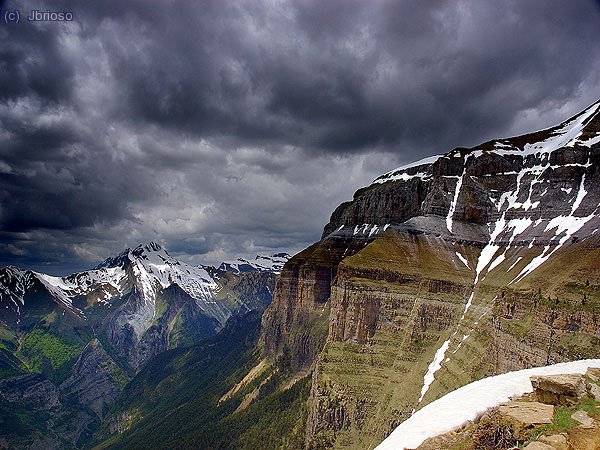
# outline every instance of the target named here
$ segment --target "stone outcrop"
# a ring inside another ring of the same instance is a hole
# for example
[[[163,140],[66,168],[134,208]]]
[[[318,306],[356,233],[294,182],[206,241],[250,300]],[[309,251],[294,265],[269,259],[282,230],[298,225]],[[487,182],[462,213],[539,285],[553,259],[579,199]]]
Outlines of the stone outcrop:
[[[571,418],[577,422],[581,428],[588,429],[594,429],[594,419],[592,419],[586,411],[578,410],[571,415]]]
[[[565,374],[564,375],[542,376],[532,377],[531,382],[534,389],[534,393],[539,402],[555,405],[569,405],[576,404],[583,396],[587,395],[587,391],[584,379],[580,374]]]
[[[533,428],[540,425],[552,423],[554,415],[554,406],[538,402],[528,402],[512,401],[499,407],[500,414],[509,420],[513,424],[514,434],[517,439],[521,438]]]
[[[548,436],[543,436],[539,438],[539,442],[550,446],[555,450],[569,450],[569,446],[567,438],[564,434],[556,434]]]
[[[600,368],[589,368],[586,373],[586,377],[590,378],[593,381],[597,383],[600,382]]]

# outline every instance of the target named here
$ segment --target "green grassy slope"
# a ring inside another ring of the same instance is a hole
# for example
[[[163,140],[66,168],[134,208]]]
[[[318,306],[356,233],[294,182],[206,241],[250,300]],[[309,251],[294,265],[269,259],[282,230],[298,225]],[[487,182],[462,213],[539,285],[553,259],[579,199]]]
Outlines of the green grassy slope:
[[[96,449],[183,448],[240,448],[299,448],[303,438],[306,399],[309,394],[309,379],[303,378],[283,389],[282,384],[285,377],[274,369],[264,370],[221,403],[220,399],[260,362],[260,353],[257,348],[260,320],[259,313],[250,313],[245,316],[232,319],[221,333],[200,344],[188,348],[169,351],[152,360],[131,382],[117,401],[111,416],[97,435]],[[244,399],[256,398],[244,406],[240,406]],[[121,433],[109,434],[118,429]]]

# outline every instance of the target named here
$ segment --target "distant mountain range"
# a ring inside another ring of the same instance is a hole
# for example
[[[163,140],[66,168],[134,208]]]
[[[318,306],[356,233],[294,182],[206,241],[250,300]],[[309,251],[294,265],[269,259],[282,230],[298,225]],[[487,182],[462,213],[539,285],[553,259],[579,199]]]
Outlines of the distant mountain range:
[[[176,286],[191,298],[202,313],[215,319],[221,327],[239,306],[254,309],[243,304],[233,306],[224,301],[215,301],[222,272],[243,273],[258,271],[278,274],[291,255],[284,253],[267,256],[258,255],[252,262],[240,258],[234,263],[223,262],[218,269],[210,266],[191,266],[170,256],[168,252],[155,242],[144,245],[140,245],[134,249],[127,249],[117,256],[108,258],[92,270],[75,273],[64,277],[58,277],[10,266],[0,269],[0,320],[17,327],[21,320],[21,310],[26,307],[26,299],[30,296],[44,294],[69,313],[86,320],[86,311],[91,308],[110,307],[132,293],[136,296],[136,312],[140,315],[156,317],[156,296],[171,286]]]
[[[221,268],[189,265],[174,258],[156,242],[150,242],[107,259],[93,269],[61,277],[10,267],[0,268],[0,381],[0,410],[10,411],[16,404],[42,430],[55,429],[55,422],[75,427],[74,421],[86,424],[80,431],[60,441],[52,440],[52,445],[73,446],[80,439],[84,439],[85,430],[101,419],[128,380],[151,359],[169,349],[192,345],[216,334],[230,318],[252,311],[262,312],[272,299],[276,274],[286,258],[283,254],[257,257],[257,261],[271,262],[245,267],[241,270],[222,264]],[[36,419],[45,409],[43,396],[36,400],[35,391],[43,392],[56,403],[54,411],[41,423]],[[31,445],[30,432],[24,432],[22,436],[0,436],[17,447]],[[27,428],[26,424],[16,416],[15,429]]]
[[[223,262],[219,267],[219,269],[227,271],[232,271],[236,273],[240,273],[256,271],[268,271],[278,273],[282,271],[284,265],[291,257],[291,255],[284,253],[278,253],[271,256],[258,255],[253,261],[242,258],[240,258],[232,262]]]

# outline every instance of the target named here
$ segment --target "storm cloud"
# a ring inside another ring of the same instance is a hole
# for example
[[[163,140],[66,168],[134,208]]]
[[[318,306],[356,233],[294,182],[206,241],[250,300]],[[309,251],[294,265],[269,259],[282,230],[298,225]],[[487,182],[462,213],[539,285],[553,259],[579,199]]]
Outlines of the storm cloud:
[[[175,255],[193,263],[207,263],[264,252],[297,251],[318,239],[331,211],[358,188],[400,164],[435,153],[552,125],[574,114],[600,97],[600,7],[598,2],[528,1],[467,2],[377,1],[348,0],[298,1],[199,2],[130,0],[94,2],[52,2],[52,10],[73,11],[74,22],[1,24],[0,34],[0,265],[11,264],[57,273],[86,268],[122,249],[154,238]],[[2,7],[26,12],[51,8],[45,1],[6,1]]]

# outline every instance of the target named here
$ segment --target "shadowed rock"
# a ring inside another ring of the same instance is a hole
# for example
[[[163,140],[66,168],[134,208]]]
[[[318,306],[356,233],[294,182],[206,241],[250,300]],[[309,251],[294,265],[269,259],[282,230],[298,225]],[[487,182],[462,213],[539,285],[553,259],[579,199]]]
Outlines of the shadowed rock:
[[[565,375],[541,376],[531,377],[531,382],[534,389],[535,396],[539,402],[555,405],[571,405],[577,403],[577,400],[581,398],[587,394],[585,383],[583,377],[578,374],[563,374]]]
[[[87,345],[74,366],[70,377],[61,384],[60,390],[66,397],[74,400],[88,408],[101,419],[110,405],[122,390],[116,378],[120,375],[124,379],[124,375],[105,352],[98,340],[94,339]]]

